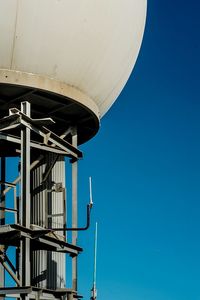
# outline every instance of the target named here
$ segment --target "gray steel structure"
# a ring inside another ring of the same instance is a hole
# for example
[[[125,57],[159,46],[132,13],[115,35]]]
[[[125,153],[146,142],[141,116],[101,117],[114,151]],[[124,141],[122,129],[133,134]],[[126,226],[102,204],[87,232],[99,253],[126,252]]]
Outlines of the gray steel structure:
[[[87,225],[79,229],[77,217],[77,180],[78,160],[82,157],[82,153],[78,148],[77,125],[69,126],[67,130],[58,135],[49,129],[55,122],[50,118],[31,119],[31,106],[29,102],[23,101],[20,108],[9,108],[9,115],[0,119],[0,140],[1,172],[0,223],[0,300],[7,296],[22,299],[65,299],[69,300],[83,298],[78,295],[77,278],[77,261],[78,255],[83,249],[77,245],[77,232],[89,228],[90,218],[91,203],[87,205]],[[68,161],[71,166],[71,185],[72,227],[67,227],[65,164],[65,157],[69,157]],[[19,175],[13,182],[6,182],[6,157],[19,156]],[[71,287],[66,279],[66,254],[72,259]],[[9,247],[15,247],[15,257],[9,258],[7,251]],[[5,271],[13,281],[13,287],[7,285]],[[66,235],[66,231],[72,231],[72,240],[70,244]],[[13,198],[7,197],[7,193],[13,189]],[[14,218],[8,217],[8,213],[13,214]]]

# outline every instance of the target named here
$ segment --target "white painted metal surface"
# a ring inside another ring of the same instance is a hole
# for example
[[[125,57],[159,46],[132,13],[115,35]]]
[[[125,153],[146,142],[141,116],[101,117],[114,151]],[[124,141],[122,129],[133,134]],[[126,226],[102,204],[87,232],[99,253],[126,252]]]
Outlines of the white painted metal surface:
[[[107,111],[119,94],[127,80],[135,63],[141,44],[146,16],[146,10],[147,0],[44,0],[0,0],[0,82],[31,86],[39,82],[40,88],[53,90],[67,96],[67,87],[73,89],[75,94],[79,91],[85,95],[86,99],[85,103],[93,101],[89,106],[93,111],[96,103],[98,109],[97,113],[101,116]],[[75,95],[73,99],[80,101]]]

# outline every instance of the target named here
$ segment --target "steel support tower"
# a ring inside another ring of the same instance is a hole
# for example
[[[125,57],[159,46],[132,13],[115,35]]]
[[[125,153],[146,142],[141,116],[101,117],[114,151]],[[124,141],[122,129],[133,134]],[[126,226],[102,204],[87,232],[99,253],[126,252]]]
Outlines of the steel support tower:
[[[77,180],[78,160],[82,157],[82,153],[78,148],[78,137],[77,128],[74,124],[58,135],[48,128],[56,122],[51,118],[32,118],[30,102],[23,101],[18,108],[13,106],[4,117],[0,119],[0,154],[1,158],[0,201],[0,299],[7,297],[12,297],[20,299],[65,299],[70,300],[83,298],[78,295],[77,278],[77,261],[78,255],[83,249],[77,245],[77,234],[79,230],[85,230],[89,227],[91,203],[87,205],[87,222],[85,227],[79,229],[77,218]],[[66,204],[66,189],[65,170],[67,166],[71,171],[71,198],[67,201],[71,203],[72,213],[70,219],[72,225],[68,228]],[[6,180],[7,166],[6,159],[14,156],[18,157],[18,163],[17,178],[11,182]],[[66,235],[67,231],[72,231],[69,239]],[[69,258],[71,267],[67,265]],[[13,254],[9,256],[10,249]],[[66,280],[66,269],[68,273]],[[66,262],[66,256],[69,257]]]

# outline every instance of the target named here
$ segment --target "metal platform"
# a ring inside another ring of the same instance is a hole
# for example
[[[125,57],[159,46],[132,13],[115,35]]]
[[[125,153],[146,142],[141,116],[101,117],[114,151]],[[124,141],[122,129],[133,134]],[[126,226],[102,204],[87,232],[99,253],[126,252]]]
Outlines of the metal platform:
[[[8,109],[15,107],[20,109],[21,102],[28,100],[31,104],[32,110],[31,108],[32,117],[36,119],[40,118],[51,117],[54,119],[55,123],[50,125],[50,129],[55,132],[59,135],[62,134],[63,130],[67,130],[73,124],[77,126],[77,130],[79,138],[78,144],[81,144],[92,138],[97,132],[99,128],[99,121],[97,117],[91,110],[70,98],[62,96],[58,94],[35,88],[32,88],[19,85],[13,85],[4,83],[0,83],[0,104],[1,108],[0,113],[0,118],[4,117],[7,113]]]
[[[7,155],[15,156],[20,154],[21,144],[21,139],[20,135],[23,128],[26,128],[30,130],[30,138],[32,138],[29,143],[30,143],[30,148],[39,149],[37,150],[44,151],[53,152],[57,154],[68,156],[76,159],[82,157],[82,152],[75,147],[73,147],[71,143],[63,139],[59,136],[46,127],[46,125],[51,126],[49,125],[56,123],[50,118],[34,119],[26,115],[17,109],[14,108],[9,110],[9,116],[0,119],[0,144],[4,145],[0,151],[0,156],[9,156]],[[65,132],[65,136],[69,135],[72,132],[69,128],[69,133]]]
[[[78,255],[83,250],[82,248],[66,242],[59,237],[55,232],[48,229],[43,229],[39,230],[31,229],[25,227],[18,224],[11,224],[7,225],[0,226],[0,244],[3,244],[7,246],[13,246],[18,247],[20,244],[20,240],[24,238],[29,238],[32,242],[30,247],[34,250],[44,250],[60,252],[69,254],[72,256]]]
[[[21,287],[15,288],[16,287],[6,288],[0,288],[0,296],[16,298],[19,298],[21,294],[22,295],[29,295],[29,299],[34,299],[39,300],[39,299],[43,300],[52,299],[56,300],[59,299],[65,299],[69,300],[73,299],[72,296],[76,299],[80,299],[84,297],[77,295],[75,291],[71,289],[53,290],[46,289],[42,289],[31,286],[23,286],[25,287]]]

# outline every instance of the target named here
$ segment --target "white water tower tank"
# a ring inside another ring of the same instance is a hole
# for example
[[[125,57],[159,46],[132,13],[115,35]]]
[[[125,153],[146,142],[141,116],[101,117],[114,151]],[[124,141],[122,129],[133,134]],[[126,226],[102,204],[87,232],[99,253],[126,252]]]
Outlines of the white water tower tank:
[[[0,0],[0,119],[8,115],[8,109],[12,107],[19,108],[22,101],[31,102],[31,117],[40,119],[50,117],[56,122],[48,128],[63,138],[61,145],[69,139],[75,149],[77,145],[85,142],[94,136],[98,130],[100,120],[116,99],[124,86],[133,68],[139,52],[145,25],[147,0]],[[25,133],[24,127],[14,129],[10,125],[13,131],[0,140],[1,157],[20,156],[21,166],[18,170],[21,181],[19,188],[19,208],[15,210],[19,219],[16,224],[19,232],[26,232],[25,238],[17,240],[18,253],[15,258],[15,264],[21,281],[20,290],[16,286],[11,290],[6,290],[17,295],[33,288],[38,294],[29,295],[43,299],[47,299],[47,292],[51,294],[48,299],[56,299],[66,297],[70,299],[79,299],[77,288],[77,257],[82,248],[77,247],[78,206],[77,187],[77,159],[65,160],[64,155],[60,155],[59,147],[54,148],[55,153],[51,153],[54,144],[56,147],[56,138],[52,142],[47,139],[53,134],[41,126],[46,133],[38,138],[39,130],[31,131],[31,147],[29,131]],[[69,230],[67,219],[68,214],[67,203],[72,203],[72,243],[63,248],[66,242],[65,230]],[[66,163],[70,164],[71,175],[70,179],[65,180]],[[65,252],[71,255],[72,262],[69,267],[65,262]],[[70,283],[66,274],[72,268],[71,276],[72,288],[66,290]],[[66,191],[70,185],[71,192],[71,202],[68,197],[66,202]],[[1,168],[2,174],[5,174],[5,160],[3,158]],[[11,275],[19,286],[19,279],[12,271]],[[4,272],[0,265],[0,278],[4,277]],[[39,231],[31,240],[32,230]],[[0,280],[0,285],[4,284],[5,280]],[[44,239],[43,233],[49,235]],[[24,108],[30,105],[24,103]],[[4,197],[0,204],[5,202]],[[5,217],[4,211],[1,216]],[[46,148],[42,149],[45,143]],[[39,241],[40,236],[43,242]]]
[[[78,125],[79,143],[86,141],[97,132],[99,125],[99,120],[106,112],[118,96],[126,82],[132,70],[138,55],[143,35],[146,16],[146,0],[0,0],[0,117],[4,115],[8,108],[14,105],[16,107],[24,99],[32,103],[32,117],[50,116],[57,122],[54,129],[58,133],[72,124]]]

